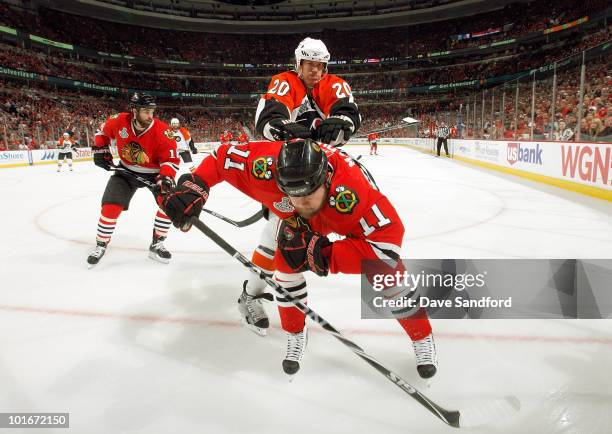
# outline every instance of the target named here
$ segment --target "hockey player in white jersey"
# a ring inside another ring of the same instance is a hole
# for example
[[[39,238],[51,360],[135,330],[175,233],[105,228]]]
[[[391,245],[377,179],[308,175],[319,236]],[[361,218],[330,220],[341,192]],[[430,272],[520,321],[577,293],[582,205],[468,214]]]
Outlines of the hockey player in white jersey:
[[[170,126],[173,132],[174,137],[177,143],[177,151],[184,163],[190,163],[189,171],[193,171],[195,168],[190,152],[197,155],[197,149],[189,132],[185,127],[182,127],[178,118],[173,118],[170,122]]]
[[[75,140],[71,138],[69,132],[63,133],[63,137],[59,139],[57,147],[58,151],[58,165],[57,172],[61,171],[63,160],[67,160],[70,171],[73,171],[72,165],[73,161],[73,151],[76,152],[77,145]]]

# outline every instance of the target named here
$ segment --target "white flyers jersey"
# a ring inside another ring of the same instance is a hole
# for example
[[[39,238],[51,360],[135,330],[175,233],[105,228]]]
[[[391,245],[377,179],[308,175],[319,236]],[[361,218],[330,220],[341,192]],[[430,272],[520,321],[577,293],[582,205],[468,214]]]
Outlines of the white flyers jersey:
[[[173,135],[177,145],[177,152],[188,151],[190,150],[189,144],[191,140],[191,136],[186,128],[180,127],[177,131],[173,131]]]
[[[58,142],[58,146],[57,147],[60,153],[63,153],[72,152],[72,147],[76,146],[75,145],[75,141],[68,139],[60,138]]]

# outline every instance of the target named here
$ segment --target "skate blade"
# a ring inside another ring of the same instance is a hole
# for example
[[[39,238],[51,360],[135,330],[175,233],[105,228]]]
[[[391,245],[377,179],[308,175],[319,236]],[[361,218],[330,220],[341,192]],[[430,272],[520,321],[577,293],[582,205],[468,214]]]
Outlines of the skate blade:
[[[148,257],[153,260],[162,263],[167,264],[171,261],[168,259],[166,259],[159,256],[153,252],[149,252],[149,253]]]
[[[261,328],[248,323],[247,323],[245,319],[243,317],[242,322],[242,324],[249,330],[257,335],[261,337],[266,337],[267,335],[267,329]]]

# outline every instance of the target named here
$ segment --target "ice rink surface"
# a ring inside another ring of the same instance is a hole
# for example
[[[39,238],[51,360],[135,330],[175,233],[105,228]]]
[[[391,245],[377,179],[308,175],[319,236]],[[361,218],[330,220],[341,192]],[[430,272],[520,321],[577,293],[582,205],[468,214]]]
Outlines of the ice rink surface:
[[[317,326],[311,325],[308,348],[299,374],[289,383],[281,368],[286,344],[273,303],[266,304],[273,325],[266,339],[258,337],[240,326],[236,302],[246,270],[195,229],[184,235],[173,228],[166,244],[174,256],[168,266],[147,259],[155,209],[151,195],[144,188],[135,195],[130,210],[121,216],[110,247],[99,266],[88,271],[85,259],[94,246],[100,199],[109,174],[88,162],[76,164],[73,174],[51,165],[0,170],[3,240],[0,254],[2,285],[0,296],[0,412],[70,412],[70,430],[4,430],[0,432],[89,433],[291,433],[449,433],[457,430],[446,426]],[[463,409],[514,393],[523,405],[518,415],[465,431],[475,433],[541,433],[602,434],[612,432],[612,331],[610,320],[432,320],[439,358],[439,372],[428,385],[417,377],[411,343],[395,321],[360,319],[359,276],[334,275],[324,279],[308,274],[310,306],[379,360],[447,409]],[[612,258],[612,203],[403,148],[380,146],[380,156],[361,158],[403,218],[406,229],[402,256],[410,258]],[[259,206],[225,184],[213,188],[207,207],[237,220],[250,216]],[[246,255],[255,247],[263,221],[240,230],[205,214],[202,218]],[[365,146],[348,149],[355,155],[367,152]]]

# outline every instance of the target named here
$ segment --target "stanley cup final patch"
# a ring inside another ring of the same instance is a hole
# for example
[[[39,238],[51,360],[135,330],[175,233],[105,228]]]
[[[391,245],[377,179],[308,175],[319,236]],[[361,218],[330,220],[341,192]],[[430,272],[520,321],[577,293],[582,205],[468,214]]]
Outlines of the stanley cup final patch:
[[[350,214],[359,201],[358,197],[356,193],[350,189],[341,185],[336,187],[335,193],[329,196],[329,206],[335,208],[339,213],[344,214]]]
[[[295,209],[290,202],[289,198],[285,195],[281,200],[280,202],[274,202],[273,204],[274,208],[281,212],[288,213],[293,212],[296,210]]]

